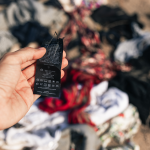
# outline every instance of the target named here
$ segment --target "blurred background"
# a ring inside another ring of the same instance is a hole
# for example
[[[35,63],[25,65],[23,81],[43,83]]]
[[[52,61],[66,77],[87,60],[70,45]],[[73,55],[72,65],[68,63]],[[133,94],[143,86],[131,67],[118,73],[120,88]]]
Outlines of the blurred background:
[[[63,42],[64,50],[66,51],[69,64],[65,69],[65,75],[61,81],[61,93],[59,98],[47,97],[41,96],[32,106],[26,115],[18,123],[11,127],[0,132],[0,150],[150,150],[150,131],[149,127],[150,121],[150,63],[150,0],[53,0],[0,0],[0,59],[6,52],[13,52],[27,46],[35,48],[41,47],[45,42],[50,41],[56,31],[59,38],[64,38]]]

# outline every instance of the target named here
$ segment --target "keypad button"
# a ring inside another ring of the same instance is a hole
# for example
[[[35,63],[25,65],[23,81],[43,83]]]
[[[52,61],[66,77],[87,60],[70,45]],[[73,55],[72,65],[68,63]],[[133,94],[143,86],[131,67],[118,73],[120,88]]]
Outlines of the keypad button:
[[[44,81],[45,82],[47,82],[46,78]]]
[[[46,82],[45,84],[44,82],[44,86],[47,86]]]
[[[51,83],[51,80],[48,80],[48,83]]]

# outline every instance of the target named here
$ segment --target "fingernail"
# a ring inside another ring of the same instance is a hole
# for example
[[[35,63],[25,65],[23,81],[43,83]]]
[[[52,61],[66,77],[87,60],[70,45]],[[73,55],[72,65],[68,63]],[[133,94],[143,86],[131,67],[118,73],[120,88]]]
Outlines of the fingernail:
[[[37,49],[41,50],[44,50],[46,48],[43,47],[41,47]]]

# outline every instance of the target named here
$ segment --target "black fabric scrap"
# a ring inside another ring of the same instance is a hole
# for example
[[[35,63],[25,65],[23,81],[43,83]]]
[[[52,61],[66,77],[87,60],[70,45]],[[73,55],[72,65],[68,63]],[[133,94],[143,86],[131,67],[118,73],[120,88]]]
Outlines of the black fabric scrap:
[[[0,5],[8,5],[12,2],[18,1],[16,0],[0,0]]]
[[[138,21],[138,16],[135,14],[131,16],[127,15],[122,9],[118,7],[114,8],[112,8],[108,6],[102,6],[100,7],[94,11],[93,12],[91,16],[93,20],[100,24],[100,25],[104,27],[103,29],[104,30],[99,32],[100,34],[101,40],[103,43],[104,37],[108,42],[108,43],[116,47],[119,42],[120,42],[122,36],[123,37],[126,39],[130,39],[133,38],[133,33],[131,24],[134,22],[138,24],[141,28],[143,28],[143,24]]]
[[[111,80],[109,82],[109,87],[116,87],[123,91],[127,93],[129,97],[129,102],[135,106],[136,106],[139,113],[140,118],[143,124],[146,124],[146,121],[149,115],[150,109],[150,82],[146,82],[148,83],[139,80],[131,76],[124,74],[126,73],[119,72],[118,75]]]
[[[132,76],[136,78],[141,81],[143,81],[147,83],[150,83],[150,47],[148,47],[139,58],[132,58],[129,62],[129,63],[132,67],[132,70],[131,71],[126,73],[127,74],[130,76]]]
[[[38,42],[40,46],[41,45],[42,45],[44,41],[51,41],[49,40],[53,37],[49,34],[49,32],[48,28],[42,26],[37,22],[26,22],[25,24],[19,25],[11,28],[11,31],[12,33],[18,40],[22,45],[22,47],[28,46],[27,45],[31,42]]]
[[[63,9],[62,5],[61,4],[58,0],[50,0],[44,3],[46,5],[50,5],[57,8],[62,9]]]

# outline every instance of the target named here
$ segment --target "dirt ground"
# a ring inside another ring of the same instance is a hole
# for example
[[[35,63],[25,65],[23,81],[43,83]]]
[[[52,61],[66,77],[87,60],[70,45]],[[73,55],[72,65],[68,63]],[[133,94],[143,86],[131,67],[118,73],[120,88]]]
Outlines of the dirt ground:
[[[134,136],[133,141],[140,146],[140,150],[150,150],[150,129],[146,128],[148,127],[142,126],[140,127],[142,128],[140,128],[138,133]]]
[[[149,31],[150,31],[150,0],[108,0],[108,4],[115,7],[118,6],[122,8],[123,10],[129,14],[134,14],[134,13],[138,14],[139,18],[139,19],[143,24],[144,22],[144,30]],[[133,137],[135,143],[136,143],[140,146],[140,150],[150,150],[150,129],[147,129],[147,127],[143,126],[142,125],[139,131],[135,136],[134,139]]]
[[[144,30],[150,31],[150,0],[108,0],[108,4],[112,6],[118,6],[122,8],[123,10],[129,14],[134,14],[134,13],[138,14],[140,21],[145,24]]]

